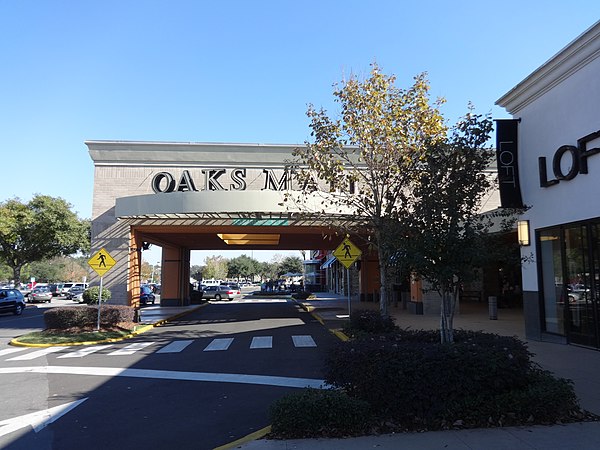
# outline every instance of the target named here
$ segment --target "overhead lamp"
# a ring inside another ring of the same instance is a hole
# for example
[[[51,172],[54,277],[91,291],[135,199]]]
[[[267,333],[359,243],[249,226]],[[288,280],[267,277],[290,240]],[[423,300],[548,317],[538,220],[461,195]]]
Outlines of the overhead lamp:
[[[517,227],[518,241],[520,246],[530,246],[530,237],[529,220],[518,220],[517,223]]]
[[[221,239],[228,245],[279,245],[280,236],[279,234],[216,234]]]

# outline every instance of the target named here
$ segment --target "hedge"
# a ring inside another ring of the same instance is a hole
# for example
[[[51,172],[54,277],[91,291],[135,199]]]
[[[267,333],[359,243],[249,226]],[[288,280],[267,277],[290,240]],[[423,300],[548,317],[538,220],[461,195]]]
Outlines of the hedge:
[[[44,312],[44,321],[47,329],[56,329],[61,330],[73,328],[83,328],[97,325],[98,311],[98,307],[88,306],[69,306],[65,307],[50,309]],[[112,328],[116,327],[121,323],[132,322],[134,317],[134,308],[122,305],[103,305],[100,314],[100,325],[104,328]]]
[[[371,423],[370,405],[364,401],[350,397],[342,392],[334,390],[322,390],[311,388],[306,389],[287,395],[276,402],[270,407],[271,429],[272,436],[286,439],[312,437],[320,436],[325,437],[334,437],[364,434]]]
[[[327,357],[325,381],[335,387],[343,390],[351,396],[369,403],[377,416],[394,421],[406,429],[441,429],[458,421],[463,426],[480,426],[484,423],[502,423],[506,417],[516,417],[524,423],[531,418],[537,423],[567,419],[580,410],[571,385],[564,380],[555,380],[530,361],[531,355],[525,344],[516,338],[486,333],[456,330],[454,344],[440,344],[438,331],[402,331],[366,337],[338,344]]]

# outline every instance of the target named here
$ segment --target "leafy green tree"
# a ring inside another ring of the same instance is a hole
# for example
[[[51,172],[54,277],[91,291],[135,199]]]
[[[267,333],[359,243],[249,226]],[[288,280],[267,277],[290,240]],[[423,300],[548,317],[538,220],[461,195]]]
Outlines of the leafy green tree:
[[[12,277],[13,271],[6,264],[1,261],[0,262],[0,280],[5,281],[10,281],[11,277]]]
[[[12,269],[15,283],[21,282],[21,270],[26,264],[63,255],[70,255],[80,251],[89,253],[90,243],[90,221],[79,219],[71,209],[72,205],[62,199],[43,195],[37,195],[27,203],[23,203],[17,198],[8,200],[0,204],[0,259]]]
[[[206,279],[226,279],[228,274],[228,263],[227,259],[219,255],[214,256],[206,257],[204,262],[205,266],[203,273],[203,277]]]
[[[89,267],[87,262],[89,258],[86,256],[58,256],[49,260],[36,261],[23,267],[21,274],[24,279],[28,279],[34,277],[39,282],[81,281],[83,277],[88,275],[88,271]]]
[[[397,251],[399,238],[408,234],[399,229],[399,225],[410,219],[413,200],[411,193],[424,157],[432,145],[444,138],[446,131],[443,118],[439,110],[443,100],[430,101],[428,80],[424,74],[418,75],[410,88],[402,89],[395,86],[395,77],[382,74],[377,65],[373,65],[370,75],[364,82],[352,77],[334,92],[335,101],[340,105],[340,117],[332,120],[323,109],[318,111],[311,105],[307,112],[314,142],[307,142],[305,146],[294,151],[296,178],[304,191],[297,204],[307,213],[323,213],[335,211],[345,215],[343,222],[348,226],[354,222],[360,234],[368,233],[371,243],[377,246],[381,283],[380,311],[385,317],[394,279],[392,261]],[[311,210],[310,204],[315,197],[320,198],[321,210]],[[336,227],[340,222],[332,215],[331,224]]]
[[[203,279],[203,272],[205,268],[204,266],[198,265],[192,265],[190,269],[190,276],[199,282]]]
[[[281,262],[278,267],[277,271],[278,277],[286,273],[294,273],[303,274],[303,262],[300,257],[290,256],[286,256]]]
[[[491,149],[485,147],[493,127],[489,117],[477,115],[470,111],[451,131],[447,138],[434,144],[423,160],[419,180],[413,192],[416,198],[414,205],[413,235],[418,237],[410,241],[409,252],[412,256],[413,264],[420,276],[427,280],[441,296],[440,330],[442,343],[453,342],[453,319],[460,286],[474,278],[476,267],[482,267],[490,253],[486,247],[489,243],[489,219],[480,214],[482,202],[493,187],[493,178],[486,171],[493,156]]]
[[[259,262],[257,268],[258,270],[258,274],[261,278],[261,280],[271,279],[272,280],[276,279],[278,275],[278,264],[273,262]]]
[[[229,260],[228,267],[229,271],[229,275],[234,277],[247,279],[252,276],[256,274],[258,271],[257,267],[258,261],[244,254],[240,256]]]

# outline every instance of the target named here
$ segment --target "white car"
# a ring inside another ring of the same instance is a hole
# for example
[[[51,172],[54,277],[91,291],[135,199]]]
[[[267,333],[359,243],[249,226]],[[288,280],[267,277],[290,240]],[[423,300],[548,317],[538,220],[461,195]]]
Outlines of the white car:
[[[214,299],[218,301],[223,300],[232,300],[236,299],[241,298],[242,295],[240,289],[235,289],[229,286],[225,285],[221,285],[219,286],[208,286],[203,289],[203,299]]]

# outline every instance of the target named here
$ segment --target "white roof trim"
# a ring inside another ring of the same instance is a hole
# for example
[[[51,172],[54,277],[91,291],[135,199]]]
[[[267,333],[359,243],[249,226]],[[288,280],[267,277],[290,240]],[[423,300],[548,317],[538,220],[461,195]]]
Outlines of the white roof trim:
[[[555,55],[502,97],[496,101],[497,105],[503,107],[512,115],[517,115],[519,111],[570,76],[600,56],[600,20],[583,33]]]

